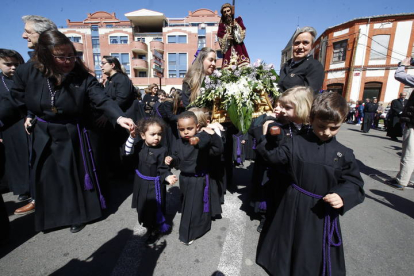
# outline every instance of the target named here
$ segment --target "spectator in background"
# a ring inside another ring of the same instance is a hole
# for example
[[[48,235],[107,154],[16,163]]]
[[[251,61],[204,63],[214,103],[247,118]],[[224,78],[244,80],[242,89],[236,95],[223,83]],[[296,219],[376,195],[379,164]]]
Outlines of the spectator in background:
[[[153,109],[153,107],[158,100],[157,93],[158,89],[158,85],[154,83],[150,85],[149,86],[149,87],[145,89],[145,95],[143,98],[143,102],[145,105],[144,107],[146,116],[149,117],[151,116]]]
[[[407,102],[406,98],[407,94],[406,92],[401,92],[398,99],[393,100],[391,103],[391,108],[388,113],[388,117],[387,134],[392,140],[397,141],[398,141],[398,137],[402,137],[402,127],[400,121],[400,117],[405,106]]]
[[[364,116],[364,106],[362,102],[363,101],[358,101],[358,103],[356,107],[357,111],[357,125],[360,125],[362,120],[363,120]]]
[[[372,101],[368,98],[366,98],[366,100],[365,105],[363,110],[364,114],[364,118],[363,123],[361,129],[364,133],[368,133],[372,126],[375,113],[378,107],[378,105],[376,102],[375,104],[371,102]]]
[[[384,113],[384,109],[383,104],[382,102],[379,102],[378,106],[374,119],[374,128],[376,129],[378,128],[379,120],[380,120],[383,113]],[[374,103],[375,101],[377,99],[374,99]]]
[[[401,122],[405,123],[404,133],[403,135],[402,152],[400,164],[400,169],[396,177],[386,182],[397,189],[413,188],[414,184],[410,182],[411,176],[414,170],[414,94],[412,91],[409,99],[404,107],[404,109],[400,117]],[[395,73],[395,79],[410,87],[414,87],[414,75],[407,74],[405,71],[405,67],[410,65],[410,58],[405,58],[401,63],[397,69]],[[404,92],[399,95],[406,94]]]

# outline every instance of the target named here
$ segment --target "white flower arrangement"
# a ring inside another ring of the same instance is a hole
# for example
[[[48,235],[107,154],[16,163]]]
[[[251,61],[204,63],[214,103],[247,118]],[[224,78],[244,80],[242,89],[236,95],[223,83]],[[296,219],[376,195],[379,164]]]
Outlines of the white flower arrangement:
[[[279,96],[277,85],[278,77],[272,64],[266,64],[261,60],[257,60],[254,64],[238,68],[234,65],[229,68],[220,71],[215,70],[212,75],[206,77],[200,90],[201,94],[191,105],[194,106],[212,108],[214,104],[219,104],[218,108],[222,110],[226,110],[229,115],[232,122],[241,132],[246,133],[251,123],[253,113],[255,109],[255,103],[260,102],[260,98],[263,93],[270,96]]]

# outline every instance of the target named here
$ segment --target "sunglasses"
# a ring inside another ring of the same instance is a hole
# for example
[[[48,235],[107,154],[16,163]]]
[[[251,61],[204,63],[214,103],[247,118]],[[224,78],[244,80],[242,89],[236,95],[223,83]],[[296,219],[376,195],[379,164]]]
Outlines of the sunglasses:
[[[76,60],[76,56],[67,56],[69,57],[62,56],[58,56],[52,55],[57,61],[61,62],[65,62],[67,61],[72,62]]]

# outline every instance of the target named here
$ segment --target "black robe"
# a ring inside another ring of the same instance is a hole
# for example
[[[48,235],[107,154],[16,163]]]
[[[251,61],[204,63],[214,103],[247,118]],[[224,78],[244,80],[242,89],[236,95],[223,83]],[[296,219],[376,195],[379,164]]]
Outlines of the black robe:
[[[47,122],[38,121],[34,128],[33,137],[33,150],[36,197],[35,230],[40,231],[63,226],[87,223],[101,217],[101,207],[98,187],[95,181],[84,132],[78,133],[78,126],[90,126],[92,122],[91,106],[99,110],[103,110],[106,117],[115,125],[117,118],[123,115],[122,110],[109,98],[105,94],[97,79],[90,74],[79,71],[78,65],[67,75],[55,97],[55,105],[58,110],[57,114],[51,111],[51,99],[46,77],[30,62],[18,67],[14,77],[14,84],[12,90],[13,102],[4,104],[0,111],[0,120],[4,122],[14,121],[9,116],[17,109],[21,109],[25,113],[28,109],[34,114]],[[93,190],[84,190],[85,168],[84,162],[86,162],[86,170],[94,183]],[[49,80],[53,90],[53,81]],[[79,134],[84,141],[80,142]]]
[[[153,95],[150,93],[146,94],[145,94],[142,101],[144,104],[144,108],[146,116],[149,117],[153,115],[153,107],[158,100],[158,99],[157,95]]]
[[[196,135],[200,140],[197,146],[190,145],[188,141],[183,139],[176,140],[173,149],[173,160],[172,165],[178,168],[181,172],[179,178],[180,188],[183,196],[182,201],[181,218],[179,232],[179,240],[186,243],[202,236],[211,229],[211,189],[206,187],[207,183],[206,179],[210,172],[212,167],[210,156],[219,156],[223,151],[223,144],[221,138],[216,134],[212,135],[202,132]],[[210,176],[209,181],[215,181]],[[205,210],[205,204],[209,210]],[[207,194],[208,199],[204,198]]]
[[[5,174],[5,180],[8,184],[11,191],[16,195],[27,193],[29,193],[29,146],[30,140],[24,128],[25,114],[20,114],[21,119],[2,132],[2,137],[5,150],[5,160],[4,164]],[[0,85],[0,102],[10,100],[11,97],[10,90],[13,84],[13,80],[0,73],[0,79],[4,78],[4,83],[1,79]]]
[[[300,192],[292,186],[288,187],[278,208],[268,231],[262,232],[258,246],[256,262],[272,275],[321,275],[323,268],[323,239],[325,207],[333,214],[338,214],[342,215],[347,211],[364,200],[363,182],[353,152],[338,142],[335,137],[326,142],[321,142],[315,134],[312,132],[307,134],[295,135],[290,139],[286,139],[278,146],[274,143],[265,142],[258,145],[258,150],[265,160],[277,166],[282,165],[287,165],[294,183],[303,189],[314,194],[324,196],[329,193],[337,193],[345,203],[341,209],[334,209],[330,207],[320,199],[313,198]],[[345,263],[343,245],[330,247],[330,258],[332,270],[332,275],[345,275]],[[340,234],[339,220],[338,229]],[[334,241],[338,242],[335,236]]]
[[[154,177],[160,176],[160,182],[161,210],[165,218],[166,188],[166,183],[165,178],[172,174],[164,161],[167,154],[167,149],[161,146],[153,147],[148,147],[143,140],[136,142],[130,157],[128,159],[132,158],[135,167],[143,176]],[[152,229],[158,226],[157,219],[157,208],[155,182],[151,180],[144,180],[135,173],[132,203],[132,208],[136,208],[138,215],[138,220],[144,227]]]
[[[366,103],[364,107],[364,117],[361,129],[364,133],[368,133],[371,128],[371,127],[373,124],[374,118],[376,111],[378,108],[378,104],[376,104],[369,102],[370,103]]]
[[[248,138],[248,134],[246,133],[244,134],[240,132],[236,133],[238,134],[233,134],[232,139],[233,137],[233,162],[236,164],[243,164],[246,158],[246,145]],[[245,143],[243,144],[241,143],[244,139]]]
[[[308,56],[292,66],[291,66],[293,59],[291,59],[286,63],[284,65],[280,72],[280,79],[278,85],[282,92],[286,91],[286,90],[295,86],[309,86],[313,90],[315,94],[318,93],[322,86],[325,75],[324,73],[324,69],[321,63],[313,58],[312,56]]]
[[[402,137],[402,127],[400,121],[400,117],[405,106],[407,102],[407,100],[401,101],[400,99],[396,99],[391,102],[391,107],[389,111],[387,127],[387,136],[392,138],[401,137]]]

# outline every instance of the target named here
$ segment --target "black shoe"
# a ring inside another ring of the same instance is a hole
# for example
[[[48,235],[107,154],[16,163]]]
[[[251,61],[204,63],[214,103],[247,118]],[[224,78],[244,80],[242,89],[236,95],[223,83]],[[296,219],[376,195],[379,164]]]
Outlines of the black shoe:
[[[397,137],[391,137],[391,140],[399,142],[397,141],[399,141]]]
[[[70,232],[72,233],[76,233],[82,230],[85,226],[85,224],[79,224],[77,225],[72,225],[70,228]]]
[[[147,240],[146,239],[146,243],[149,247],[150,246],[154,244],[158,241],[159,237],[159,233],[157,232],[151,232],[151,233]]]
[[[17,200],[21,202],[31,199],[30,195],[27,193],[23,194],[20,194],[17,199]]]
[[[399,184],[397,180],[395,179],[390,179],[392,180],[388,180],[387,179],[386,184],[396,189],[400,190],[404,190],[404,186]]]

